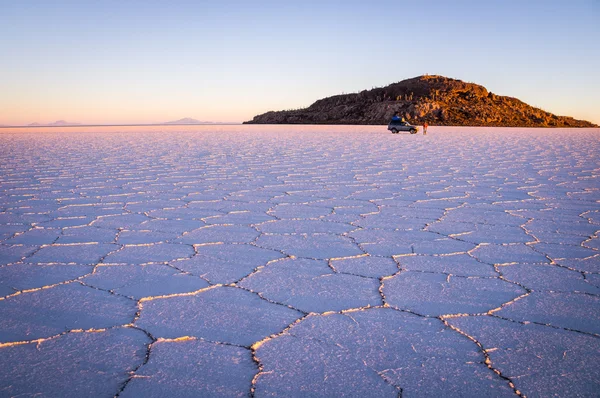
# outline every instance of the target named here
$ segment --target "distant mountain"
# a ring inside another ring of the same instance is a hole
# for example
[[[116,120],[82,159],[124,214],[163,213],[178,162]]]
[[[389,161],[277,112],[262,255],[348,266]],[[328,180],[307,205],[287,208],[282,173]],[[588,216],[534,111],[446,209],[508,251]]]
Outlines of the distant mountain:
[[[338,95],[318,100],[307,108],[283,111],[272,111],[256,116],[251,121],[243,122],[249,124],[357,124],[378,125],[387,124],[396,111],[413,124],[429,123],[433,125],[466,126],[539,127],[599,127],[592,123],[566,116],[558,116],[531,106],[515,98],[497,95],[479,85],[441,76],[427,75],[405,80],[383,87],[351,94]]]
[[[202,121],[197,120],[192,118],[187,117],[174,121],[172,121],[163,123],[163,124],[174,125],[185,125],[204,124],[212,124],[212,122]]]
[[[75,125],[79,125],[82,123],[78,123],[68,122],[64,120],[58,120],[58,121],[51,123],[47,124],[47,126],[68,126]]]
[[[68,122],[64,120],[59,120],[52,123],[41,124],[37,122],[32,123],[27,125],[28,126],[33,126],[31,127],[40,126],[72,126],[81,125],[81,123],[78,123]]]

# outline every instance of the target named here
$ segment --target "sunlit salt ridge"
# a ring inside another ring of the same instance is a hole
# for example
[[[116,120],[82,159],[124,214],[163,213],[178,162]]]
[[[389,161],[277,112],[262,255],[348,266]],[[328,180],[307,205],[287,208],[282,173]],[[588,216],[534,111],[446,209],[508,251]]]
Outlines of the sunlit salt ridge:
[[[391,135],[378,126],[179,126],[175,127],[75,128],[49,132],[43,128],[0,131],[0,342],[0,397],[34,393],[46,396],[344,396],[547,396],[594,395],[600,386],[600,237],[600,130],[452,128],[430,128],[429,135]]]

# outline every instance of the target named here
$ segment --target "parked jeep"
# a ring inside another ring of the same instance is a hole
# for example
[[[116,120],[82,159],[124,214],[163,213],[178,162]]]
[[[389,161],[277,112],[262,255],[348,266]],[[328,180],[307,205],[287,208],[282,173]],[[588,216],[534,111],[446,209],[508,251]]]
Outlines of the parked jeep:
[[[401,120],[391,120],[388,126],[388,130],[390,130],[393,134],[397,134],[401,131],[407,131],[411,133],[409,134],[416,134],[418,130],[418,127]]]

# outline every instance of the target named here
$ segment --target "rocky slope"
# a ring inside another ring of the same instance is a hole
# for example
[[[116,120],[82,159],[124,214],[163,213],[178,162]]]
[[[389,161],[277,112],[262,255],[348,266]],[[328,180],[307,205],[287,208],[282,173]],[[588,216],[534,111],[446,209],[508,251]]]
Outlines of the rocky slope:
[[[339,95],[321,99],[304,109],[268,112],[254,117],[248,124],[387,124],[396,110],[411,123],[420,124],[427,122],[432,125],[478,126],[533,127],[597,127],[595,124],[565,116],[558,116],[531,106],[515,98],[497,95],[489,91],[483,86],[441,76],[427,75],[405,80],[383,87],[351,94]]]

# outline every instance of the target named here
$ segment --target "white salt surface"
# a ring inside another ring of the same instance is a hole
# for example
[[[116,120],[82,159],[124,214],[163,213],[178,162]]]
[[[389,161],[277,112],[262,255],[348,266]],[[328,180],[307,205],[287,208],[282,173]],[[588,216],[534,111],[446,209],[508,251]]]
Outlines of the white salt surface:
[[[600,129],[430,128],[430,135],[391,135],[378,126],[175,126],[152,127],[0,129],[0,368],[0,396],[353,396],[594,396],[600,388]]]

